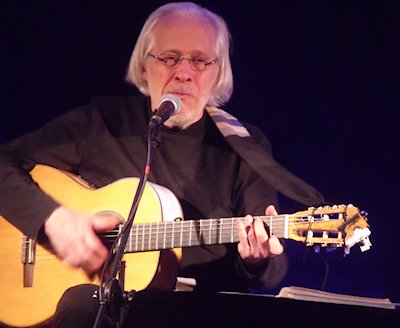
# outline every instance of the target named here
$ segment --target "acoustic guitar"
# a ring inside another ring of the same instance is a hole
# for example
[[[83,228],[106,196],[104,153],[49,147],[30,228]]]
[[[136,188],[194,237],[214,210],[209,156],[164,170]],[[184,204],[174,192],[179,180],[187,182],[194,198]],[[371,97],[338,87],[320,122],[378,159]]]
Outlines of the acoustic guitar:
[[[172,263],[171,257],[178,263],[181,257],[181,248],[188,247],[229,243],[235,243],[239,241],[235,222],[241,218],[225,218],[190,220],[183,220],[180,204],[174,194],[164,187],[151,183],[147,183],[130,234],[123,259],[126,263],[125,282],[125,289],[140,291],[151,285],[160,286],[166,282],[166,289],[172,288],[170,275],[178,272],[179,266],[170,269],[163,263],[161,254],[169,254],[167,263]],[[49,244],[41,243],[24,235],[4,219],[0,217],[0,323],[16,327],[33,326],[51,318],[55,311],[57,303],[66,289],[84,283],[100,284],[99,276],[90,279],[82,270],[68,266],[57,257]],[[268,225],[270,233],[279,237],[303,242],[308,245],[333,245],[342,246],[348,249],[357,243],[362,243],[362,250],[368,249],[370,245],[368,237],[370,232],[365,213],[353,206],[340,205],[331,207],[314,208],[288,215],[267,216],[259,217]],[[96,189],[79,178],[69,173],[44,165],[38,165],[29,173],[41,189],[59,202],[75,210],[93,215],[102,215],[112,212],[124,221],[128,216],[138,184],[138,178],[124,178],[102,188]],[[106,245],[111,244],[121,229],[116,229],[100,236]]]

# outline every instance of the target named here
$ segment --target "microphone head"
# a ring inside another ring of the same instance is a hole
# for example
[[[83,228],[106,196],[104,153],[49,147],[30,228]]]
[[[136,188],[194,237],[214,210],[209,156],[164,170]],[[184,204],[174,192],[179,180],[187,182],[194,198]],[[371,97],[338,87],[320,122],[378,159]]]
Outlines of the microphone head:
[[[160,101],[158,109],[159,108],[160,108],[163,103],[168,101],[172,103],[174,108],[174,110],[171,114],[170,116],[174,116],[176,115],[181,111],[182,103],[180,99],[177,95],[173,94],[167,94],[163,95]]]

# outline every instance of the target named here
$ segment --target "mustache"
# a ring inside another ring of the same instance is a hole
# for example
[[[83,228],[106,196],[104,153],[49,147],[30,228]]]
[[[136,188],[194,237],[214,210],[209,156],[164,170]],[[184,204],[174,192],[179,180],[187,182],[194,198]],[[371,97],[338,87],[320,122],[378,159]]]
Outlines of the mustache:
[[[187,94],[193,96],[195,96],[195,94],[193,90],[187,86],[176,86],[169,88],[166,93],[182,93]]]

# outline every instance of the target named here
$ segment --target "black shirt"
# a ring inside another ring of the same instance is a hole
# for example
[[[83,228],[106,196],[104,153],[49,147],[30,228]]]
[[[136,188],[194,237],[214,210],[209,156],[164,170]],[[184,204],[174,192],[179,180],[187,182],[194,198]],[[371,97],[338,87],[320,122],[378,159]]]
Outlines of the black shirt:
[[[143,169],[147,152],[147,124],[151,114],[149,99],[142,97],[120,98],[95,98],[90,105],[65,114],[39,130],[17,139],[0,149],[1,191],[7,196],[0,199],[0,213],[28,236],[36,236],[44,221],[59,204],[40,191],[27,174],[37,163],[45,164],[77,174],[96,187],[101,187],[119,179],[130,176],[139,176]],[[262,215],[267,205],[276,203],[276,191],[241,159],[225,140],[208,114],[204,112],[202,119],[183,131],[161,127],[161,142],[152,164],[149,180],[170,189],[179,199],[186,219],[211,218],[242,216],[248,213]],[[200,289],[215,290],[244,290],[250,286],[266,288],[273,287],[285,274],[287,267],[286,256],[279,256],[270,260],[266,269],[253,275],[246,271],[238,257],[235,244],[215,246],[184,248],[181,275],[196,277]],[[269,152],[269,143],[260,131],[252,126],[246,125],[252,136]]]

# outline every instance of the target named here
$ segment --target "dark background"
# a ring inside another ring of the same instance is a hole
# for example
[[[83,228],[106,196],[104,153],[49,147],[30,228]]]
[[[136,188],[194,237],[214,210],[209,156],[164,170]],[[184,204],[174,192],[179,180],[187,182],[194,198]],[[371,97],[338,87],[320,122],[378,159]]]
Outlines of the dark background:
[[[287,241],[287,251],[291,261],[290,272],[280,287],[294,285],[347,294],[390,299],[400,303],[399,262],[399,219],[397,206],[399,202],[398,145],[399,108],[398,93],[399,30],[395,23],[399,16],[398,1],[322,1],[290,0],[254,2],[209,0],[198,2],[224,17],[230,27],[234,41],[232,59],[235,81],[235,92],[226,109],[241,119],[259,126],[271,140],[276,160],[319,190],[329,203],[351,203],[368,212],[372,233],[372,249],[362,254],[357,246],[353,247],[350,255],[343,258],[343,250],[317,253],[300,243]],[[64,112],[87,103],[93,96],[132,95],[138,92],[124,82],[127,63],[140,30],[147,16],[165,1],[14,1],[3,1],[1,6],[0,65],[1,79],[0,143],[37,128]],[[287,213],[303,210],[302,206],[282,197],[280,212]]]

